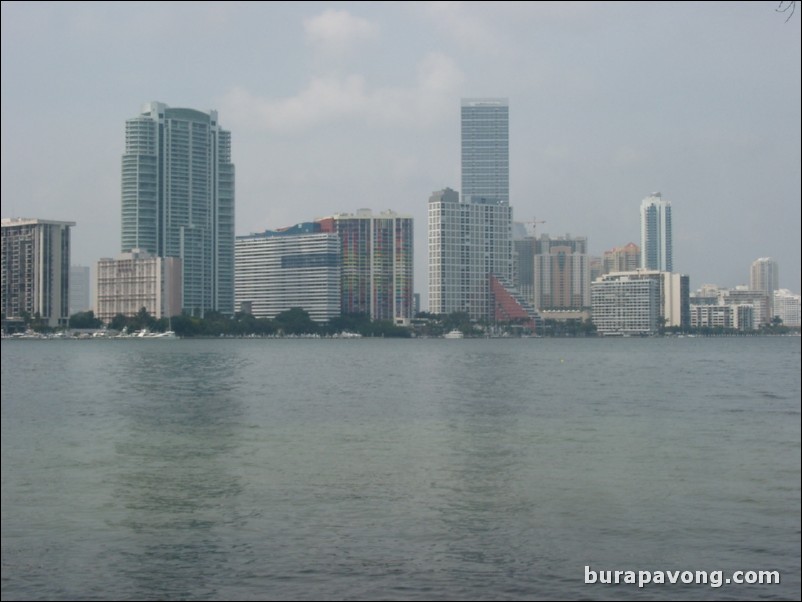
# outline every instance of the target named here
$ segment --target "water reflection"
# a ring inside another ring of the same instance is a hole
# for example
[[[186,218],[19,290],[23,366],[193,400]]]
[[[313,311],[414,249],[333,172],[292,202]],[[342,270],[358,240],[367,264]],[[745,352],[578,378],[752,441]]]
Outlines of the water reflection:
[[[209,580],[209,575],[218,575],[227,555],[220,533],[222,529],[235,529],[245,521],[237,501],[244,487],[237,470],[239,444],[238,438],[243,410],[237,391],[241,365],[233,356],[215,352],[189,351],[183,346],[130,356],[121,375],[127,382],[120,389],[119,411],[125,418],[126,431],[115,447],[115,464],[120,469],[114,478],[115,497],[126,510],[120,524],[130,531],[125,552],[120,555],[116,569],[124,579],[130,581],[130,589],[146,597],[165,598],[192,598],[214,596],[217,585]]]

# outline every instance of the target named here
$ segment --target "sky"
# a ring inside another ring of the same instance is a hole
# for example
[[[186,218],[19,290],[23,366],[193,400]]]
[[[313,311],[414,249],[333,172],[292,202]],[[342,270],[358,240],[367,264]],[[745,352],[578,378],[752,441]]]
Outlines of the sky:
[[[218,112],[221,125],[232,133],[232,155],[236,168],[236,235],[242,235],[363,208],[394,211],[415,217],[415,287],[427,307],[427,201],[433,191],[460,187],[460,100],[466,97],[504,97],[510,106],[510,199],[516,221],[538,221],[537,234],[586,236],[591,254],[640,240],[640,201],[658,190],[672,205],[675,270],[689,274],[692,291],[709,282],[729,287],[748,282],[750,265],[758,257],[772,256],[779,264],[780,286],[800,293],[801,8],[788,21],[775,2],[536,2],[175,3],[169,2],[2,2],[2,217],[30,217],[74,221],[72,263],[85,266],[120,253],[120,186],[125,120],[136,116],[147,101]]]

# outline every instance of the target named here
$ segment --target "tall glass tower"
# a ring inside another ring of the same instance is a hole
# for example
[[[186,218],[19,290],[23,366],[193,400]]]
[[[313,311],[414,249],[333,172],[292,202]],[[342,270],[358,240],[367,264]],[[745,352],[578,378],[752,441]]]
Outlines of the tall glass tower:
[[[673,263],[672,256],[673,252],[672,237],[671,202],[663,201],[658,191],[643,200],[640,208],[641,218],[641,267],[650,270],[656,270],[668,272],[673,272]]]
[[[201,316],[212,310],[232,315],[234,308],[234,166],[231,162],[230,133],[219,126],[216,111],[205,112],[182,108],[170,108],[163,103],[151,102],[144,106],[140,115],[126,121],[125,152],[122,159],[122,252],[142,249],[160,257],[181,257],[183,265],[183,309],[192,314]]]
[[[462,198],[466,201],[480,198],[505,205],[509,203],[509,113],[508,100],[504,98],[468,98],[461,101],[461,154]]]

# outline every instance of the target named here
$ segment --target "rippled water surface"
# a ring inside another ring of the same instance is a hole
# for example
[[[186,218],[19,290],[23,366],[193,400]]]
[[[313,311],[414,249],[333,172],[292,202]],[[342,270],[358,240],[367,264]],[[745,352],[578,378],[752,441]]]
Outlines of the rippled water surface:
[[[730,599],[800,599],[800,338],[598,340],[222,340],[6,341],[2,343],[2,599]],[[697,585],[585,585],[584,566],[606,570],[777,570],[781,585]]]

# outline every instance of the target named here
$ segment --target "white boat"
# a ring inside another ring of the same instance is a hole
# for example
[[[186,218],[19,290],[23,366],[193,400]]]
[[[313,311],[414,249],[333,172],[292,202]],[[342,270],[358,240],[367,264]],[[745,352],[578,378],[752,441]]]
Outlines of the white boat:
[[[158,333],[152,333],[146,336],[150,338],[174,338],[172,339],[178,338],[175,332],[170,330],[164,332]]]
[[[464,338],[464,334],[459,330],[458,329],[454,329],[444,335],[444,338],[449,339],[460,339]]]

